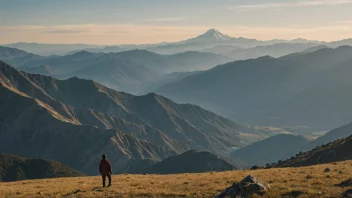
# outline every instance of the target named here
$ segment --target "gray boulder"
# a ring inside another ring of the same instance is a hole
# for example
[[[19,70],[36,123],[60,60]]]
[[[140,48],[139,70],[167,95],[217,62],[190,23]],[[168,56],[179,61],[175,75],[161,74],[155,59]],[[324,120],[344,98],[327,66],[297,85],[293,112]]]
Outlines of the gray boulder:
[[[249,175],[240,182],[239,183],[235,183],[230,187],[226,189],[215,197],[218,198],[223,198],[228,197],[235,198],[238,196],[245,198],[249,198],[251,195],[256,194],[261,195],[263,196],[270,188],[269,184],[262,182],[257,178],[256,178],[251,175]]]

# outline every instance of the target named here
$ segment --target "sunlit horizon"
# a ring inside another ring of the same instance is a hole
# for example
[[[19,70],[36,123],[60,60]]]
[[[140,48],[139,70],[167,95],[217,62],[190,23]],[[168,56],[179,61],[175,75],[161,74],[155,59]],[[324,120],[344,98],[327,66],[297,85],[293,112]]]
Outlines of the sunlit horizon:
[[[352,38],[352,0],[289,0],[285,1],[273,0],[240,0],[236,1],[224,0],[215,1],[211,0],[205,0],[201,1],[195,0],[191,3],[185,0],[175,2],[156,0],[146,2],[141,0],[125,1],[120,0],[112,1],[107,0],[99,1],[67,0],[59,1],[53,0],[49,1],[39,0],[27,1],[14,0],[1,2],[0,11],[0,43],[5,44],[21,42],[33,43],[67,44],[75,44],[79,43],[101,45],[138,44],[149,44],[167,42],[175,42],[195,37],[205,32],[209,29],[214,28],[227,35],[234,37],[252,38],[259,40],[268,40],[277,39],[292,40],[298,38],[323,41],[334,41]]]
[[[303,39],[315,41],[329,42],[343,40],[352,38],[347,35],[345,36],[329,37],[329,34],[321,35],[317,36],[315,31],[309,31],[305,29],[296,29],[303,32],[307,31],[306,34],[311,36],[296,36],[296,34],[292,34],[292,28],[273,29],[267,28],[250,28],[242,27],[234,30],[223,28],[206,27],[197,29],[192,27],[188,30],[184,28],[166,27],[162,28],[158,27],[142,27],[127,25],[130,28],[131,32],[126,31],[129,28],[123,28],[126,32],[124,37],[118,34],[114,35],[114,30],[107,33],[100,33],[93,29],[97,29],[101,30],[101,27],[109,27],[113,29],[115,25],[97,25],[89,24],[87,25],[76,25],[75,28],[86,28],[87,33],[83,34],[71,34],[67,33],[66,35],[48,35],[44,33],[38,33],[33,30],[30,30],[31,28],[36,29],[47,28],[38,26],[32,27],[24,27],[24,30],[19,30],[27,32],[25,38],[22,37],[20,33],[11,33],[19,36],[14,38],[18,38],[21,37],[24,39],[11,39],[8,41],[2,41],[1,44],[20,43],[32,43],[55,44],[80,44],[103,45],[143,44],[170,43],[184,40],[198,36],[205,33],[208,29],[216,29],[224,34],[234,38],[243,38],[254,39],[264,41],[272,40],[276,39],[285,40]],[[159,33],[153,32],[152,29],[158,29],[165,30],[165,32]],[[116,26],[116,31],[120,30],[120,26]],[[58,32],[66,30],[57,29]],[[92,27],[91,31],[86,27]],[[242,34],[235,32],[246,32]],[[104,41],[100,38],[104,36]],[[186,34],[182,31],[187,30]],[[275,31],[275,36],[272,36]],[[255,32],[260,32],[260,36],[259,34]],[[73,33],[76,30],[72,30]],[[280,31],[283,34],[279,34]],[[170,32],[172,30],[175,32]]]

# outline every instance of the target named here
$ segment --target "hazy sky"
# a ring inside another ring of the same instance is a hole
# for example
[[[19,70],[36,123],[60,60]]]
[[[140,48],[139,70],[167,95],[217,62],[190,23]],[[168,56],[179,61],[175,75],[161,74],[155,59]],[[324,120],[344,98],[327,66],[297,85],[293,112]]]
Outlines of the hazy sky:
[[[276,38],[283,39],[293,39],[298,37],[317,40],[340,40],[346,38],[352,38],[352,0],[236,0],[0,0],[0,43],[27,42],[56,43],[81,43],[100,44],[149,43],[178,41],[201,34],[212,27],[230,36],[255,38],[265,40]]]

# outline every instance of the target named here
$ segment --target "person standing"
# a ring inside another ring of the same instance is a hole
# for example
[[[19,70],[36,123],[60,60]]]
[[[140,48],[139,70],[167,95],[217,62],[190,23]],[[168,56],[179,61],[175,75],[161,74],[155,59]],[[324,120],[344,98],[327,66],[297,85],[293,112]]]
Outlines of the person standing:
[[[100,160],[99,170],[102,177],[103,187],[105,187],[106,177],[108,177],[109,183],[108,182],[108,187],[112,186],[111,185],[112,168],[111,163],[107,160],[107,156],[108,155],[104,154],[102,156],[101,162]]]

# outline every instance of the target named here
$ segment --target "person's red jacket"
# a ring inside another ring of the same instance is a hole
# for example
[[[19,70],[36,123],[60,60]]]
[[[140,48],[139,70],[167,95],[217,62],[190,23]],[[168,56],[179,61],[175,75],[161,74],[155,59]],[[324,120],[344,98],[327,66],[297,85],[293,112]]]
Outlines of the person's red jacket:
[[[111,164],[108,160],[104,159],[102,159],[99,166],[99,170],[102,176],[103,175],[107,175],[112,174],[112,169]]]

